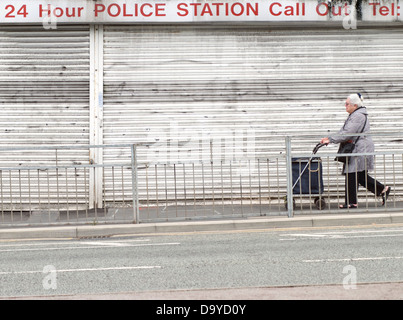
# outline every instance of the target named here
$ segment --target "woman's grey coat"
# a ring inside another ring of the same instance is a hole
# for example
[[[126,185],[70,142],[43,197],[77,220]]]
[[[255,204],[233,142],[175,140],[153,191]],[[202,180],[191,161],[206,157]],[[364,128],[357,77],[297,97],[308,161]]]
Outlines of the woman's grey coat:
[[[367,111],[365,107],[360,107],[349,115],[344,125],[336,135],[329,137],[330,143],[339,143],[350,140],[355,141],[357,140],[358,136],[349,136],[349,134],[360,134],[365,123],[365,127],[362,133],[369,133],[370,129],[370,125]],[[365,170],[369,171],[373,170],[374,164],[374,157],[371,155],[367,156],[360,156],[350,157],[350,160],[343,170],[343,173],[360,172]],[[353,153],[374,153],[374,144],[372,138],[369,136],[361,136],[356,143]]]

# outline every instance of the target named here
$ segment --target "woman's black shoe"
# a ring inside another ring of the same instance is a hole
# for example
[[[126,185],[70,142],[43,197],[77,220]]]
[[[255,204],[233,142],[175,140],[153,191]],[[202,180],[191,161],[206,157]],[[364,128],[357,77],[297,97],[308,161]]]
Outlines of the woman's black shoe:
[[[383,207],[385,205],[391,190],[391,187],[387,186],[387,188],[386,186],[387,190],[381,193],[382,197],[382,201],[383,199],[382,203]]]

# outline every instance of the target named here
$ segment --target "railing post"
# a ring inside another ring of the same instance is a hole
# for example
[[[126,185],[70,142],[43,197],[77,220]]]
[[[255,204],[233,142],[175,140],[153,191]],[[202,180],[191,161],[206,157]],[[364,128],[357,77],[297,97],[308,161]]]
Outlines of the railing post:
[[[91,25],[90,28],[90,85],[89,110],[89,144],[96,146],[103,144],[103,58],[103,48],[104,44],[103,35],[103,25]],[[93,148],[89,147],[89,163],[95,166],[90,169],[90,202],[90,208],[95,208],[95,209],[103,207],[103,169],[95,165],[103,165],[103,148]]]
[[[133,209],[134,223],[138,224],[139,222],[139,213],[138,192],[138,181],[137,166],[137,162],[136,145],[132,144],[131,147],[131,161],[132,181],[132,191],[133,205]]]
[[[286,147],[286,164],[287,186],[287,195],[286,200],[287,198],[288,217],[292,218],[294,213],[293,210],[294,210],[293,205],[293,196],[292,169],[292,164],[291,143],[291,138],[287,135],[285,139]]]

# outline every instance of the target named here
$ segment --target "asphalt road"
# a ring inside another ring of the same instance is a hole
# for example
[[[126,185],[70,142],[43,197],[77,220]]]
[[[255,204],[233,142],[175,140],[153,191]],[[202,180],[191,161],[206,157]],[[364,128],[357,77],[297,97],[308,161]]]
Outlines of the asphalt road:
[[[326,299],[335,289],[353,293],[362,284],[385,283],[393,294],[385,297],[403,298],[403,225],[397,225],[367,227],[296,228],[273,230],[254,230],[219,232],[202,232],[175,234],[115,237],[101,239],[31,240],[20,241],[0,240],[0,297],[7,298],[17,297],[72,298],[110,297],[145,298],[172,298],[220,298],[217,289],[224,290],[221,298],[227,299],[248,297],[258,299],[265,295],[254,295],[262,289],[275,286],[288,287],[302,286],[305,298],[309,298],[307,288],[330,288],[330,291],[312,291],[312,297]],[[192,292],[200,292],[200,296],[192,296]],[[378,297],[383,291],[377,288]],[[280,297],[273,293],[272,298]],[[291,296],[298,298],[295,292]]]

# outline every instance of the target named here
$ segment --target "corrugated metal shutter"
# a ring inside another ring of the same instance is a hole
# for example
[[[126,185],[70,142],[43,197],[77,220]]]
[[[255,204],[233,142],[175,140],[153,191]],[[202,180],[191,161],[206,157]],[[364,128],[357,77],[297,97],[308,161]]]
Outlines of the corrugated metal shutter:
[[[59,26],[55,29],[46,30],[41,26],[23,25],[7,26],[0,24],[0,147],[59,145],[89,145],[89,95],[90,63],[89,26]],[[5,206],[17,201],[14,205],[22,210],[42,207],[41,203],[52,203],[65,202],[69,192],[75,192],[77,184],[75,172],[49,172],[39,170],[34,172],[22,171],[18,177],[18,172],[2,172],[2,184],[13,191],[2,188],[1,203]],[[88,163],[88,150],[59,150],[58,152],[46,150],[36,150],[12,152],[0,152],[0,167],[9,167],[71,165],[81,163]],[[78,191],[84,191],[84,185],[89,186],[81,171],[78,178]],[[67,175],[71,180],[59,190],[55,180],[65,181]],[[81,202],[86,195],[77,192]],[[30,179],[32,189],[28,187],[28,179]],[[66,190],[68,183],[71,189]]]
[[[344,30],[341,25],[333,28],[311,27],[274,27],[261,25],[211,26],[169,25],[137,26],[104,26],[104,144],[151,141],[151,147],[141,149],[139,163],[157,161],[167,164],[172,169],[173,163],[186,160],[209,161],[211,157],[210,151],[215,150],[214,160],[250,157],[262,158],[284,154],[284,136],[306,134],[321,136],[339,129],[346,118],[344,100],[349,93],[360,92],[365,95],[373,132],[403,131],[403,28],[359,28],[355,30]],[[143,199],[173,181],[173,173],[165,182],[163,168],[161,173],[153,170],[140,171],[140,193]],[[311,152],[318,139],[295,138],[292,151]],[[391,138],[380,137],[376,139],[377,151],[401,146],[388,142]],[[203,169],[197,164],[197,180],[203,179]],[[116,154],[105,155],[105,162],[111,161]],[[176,191],[170,186],[171,197],[177,197]],[[198,196],[211,197],[200,191]],[[196,152],[189,154],[190,148],[196,148]],[[212,187],[220,181],[210,181]],[[281,184],[285,188],[284,179]]]

